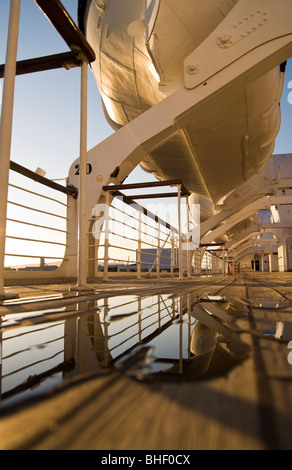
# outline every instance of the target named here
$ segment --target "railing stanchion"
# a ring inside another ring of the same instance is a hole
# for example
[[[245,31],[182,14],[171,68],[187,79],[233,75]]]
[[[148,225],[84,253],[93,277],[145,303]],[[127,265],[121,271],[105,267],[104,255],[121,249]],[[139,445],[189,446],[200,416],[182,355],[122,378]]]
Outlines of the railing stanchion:
[[[160,230],[160,224],[158,221],[157,226],[157,262],[156,269],[157,277],[161,276],[160,275],[160,253],[161,255],[160,239],[161,235]]]
[[[109,210],[110,206],[109,195],[109,191],[106,191],[106,204],[105,225],[105,239],[104,246],[105,244],[104,251],[104,269],[103,278],[104,280],[108,280],[108,275],[109,255]]]
[[[142,214],[140,209],[139,211],[138,230],[138,244],[137,263],[137,279],[140,280],[141,280],[141,264],[142,260],[141,253],[142,242],[141,239],[142,221]]]
[[[181,220],[181,184],[180,184],[176,187],[178,187],[178,219],[179,239],[179,280],[183,279],[183,260],[182,243],[182,239]]]
[[[10,7],[10,13],[7,46],[2,105],[0,133],[0,298],[4,299],[18,296],[17,294],[11,293],[7,294],[4,290],[4,270],[5,248],[7,205],[8,187],[10,160],[13,108],[16,67],[16,62],[18,37],[21,0],[11,0]]]
[[[172,277],[174,273],[175,257],[175,243],[174,234],[172,231],[171,236],[171,273]]]
[[[81,66],[81,93],[80,116],[80,180],[79,197],[78,234],[78,260],[77,283],[77,288],[81,289],[86,287],[87,281],[87,215],[86,211],[87,205],[87,184],[86,180],[87,158],[87,72],[88,64],[85,60]]]
[[[187,277],[190,278],[192,277],[192,263],[191,244],[192,240],[190,238],[190,218],[189,199],[187,195],[186,200],[186,207],[187,227],[187,241],[186,239],[187,245]]]

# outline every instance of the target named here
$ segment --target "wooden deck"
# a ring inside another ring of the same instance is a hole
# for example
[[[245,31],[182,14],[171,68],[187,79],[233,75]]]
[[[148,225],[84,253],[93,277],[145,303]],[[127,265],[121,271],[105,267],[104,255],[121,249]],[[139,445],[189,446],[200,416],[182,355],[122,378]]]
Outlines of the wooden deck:
[[[105,369],[92,376],[86,377],[39,400],[2,412],[0,427],[0,449],[5,450],[31,449],[36,450],[190,450],[205,449],[210,450],[253,449],[260,450],[292,448],[292,360],[288,362],[288,344],[292,337],[292,273],[249,273],[207,281],[200,279],[169,282],[165,280],[134,282],[128,286],[122,283],[96,284],[99,291],[113,292],[114,288],[124,292],[130,287],[138,294],[142,292],[172,291],[177,295],[188,292],[196,287],[198,295],[218,293],[229,298],[236,298],[242,305],[242,311],[234,324],[240,331],[240,339],[250,346],[249,356],[239,364],[216,376],[197,378],[190,376],[147,378],[133,378],[112,369]],[[68,286],[27,286],[19,289],[20,297],[46,295],[66,290]],[[282,338],[263,336],[262,331],[274,328],[277,323],[285,326]]]

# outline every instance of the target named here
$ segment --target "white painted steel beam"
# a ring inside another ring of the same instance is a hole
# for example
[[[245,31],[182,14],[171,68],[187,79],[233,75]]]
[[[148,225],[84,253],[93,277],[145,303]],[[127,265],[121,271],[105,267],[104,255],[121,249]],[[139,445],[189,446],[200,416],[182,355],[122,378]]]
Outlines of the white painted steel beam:
[[[251,83],[289,58],[292,54],[292,25],[291,21],[292,7],[290,0],[280,0],[281,8],[270,0],[265,3],[269,8],[269,19],[272,28],[260,28],[251,36],[246,37],[241,43],[240,50],[236,47],[231,47],[223,62],[218,58],[213,63],[212,58],[218,54],[217,36],[225,26],[225,21],[215,30],[213,34],[202,43],[186,61],[185,65],[197,57],[204,58],[204,66],[201,73],[169,96],[120,129],[88,152],[87,159],[91,170],[87,177],[87,219],[96,203],[104,201],[103,186],[112,183],[116,184],[121,183],[140,162],[152,151],[158,148],[191,122],[198,122],[220,102],[223,106],[230,93],[235,93],[248,83]],[[69,172],[68,183],[80,187],[80,181],[75,169],[79,163],[79,159],[73,162]],[[239,0],[240,10],[234,6],[230,14],[235,10],[242,15],[250,15],[250,2],[246,0]],[[266,199],[266,205],[250,207],[249,210],[267,209],[272,202]],[[223,220],[240,208],[235,206],[226,210]],[[264,1],[254,0],[253,6],[260,5],[263,9]],[[222,221],[222,213],[218,218],[217,227]],[[228,15],[230,23],[234,23],[235,19]],[[271,181],[263,181],[263,185],[269,185]],[[283,27],[280,26],[283,19]],[[73,226],[69,229],[74,230]]]
[[[219,25],[184,61],[184,76],[185,86],[191,90],[219,72],[233,64],[239,67],[244,67],[246,62],[255,61],[259,67],[270,69],[270,64],[273,60],[273,55],[278,53],[283,46],[283,52],[287,45],[286,40],[291,34],[292,5],[290,0],[239,0]],[[260,63],[267,56],[271,57],[264,66]]]

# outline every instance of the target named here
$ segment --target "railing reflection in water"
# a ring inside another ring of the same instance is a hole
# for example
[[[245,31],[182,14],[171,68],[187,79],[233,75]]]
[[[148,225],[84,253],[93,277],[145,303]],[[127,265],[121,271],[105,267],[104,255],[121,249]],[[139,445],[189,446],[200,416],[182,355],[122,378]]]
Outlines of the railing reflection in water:
[[[155,344],[165,358],[178,360],[183,348],[186,355],[187,347],[183,345],[183,330],[187,325],[181,321],[184,307],[181,299],[162,294],[142,297],[127,295],[93,300],[54,309],[49,308],[23,313],[8,314],[2,317],[0,333],[1,343],[1,391],[2,405],[8,398],[11,402],[18,401],[10,399],[21,394],[22,399],[41,394],[58,385],[67,378],[88,373],[94,373],[110,367],[127,352],[129,352],[138,345]],[[176,333],[172,332],[172,339],[160,344],[158,337],[173,326],[178,336],[179,345],[173,340]]]
[[[26,313],[10,314],[2,317],[0,333],[1,337],[1,407],[5,407],[20,401],[43,394],[52,389],[74,380],[115,370],[133,376],[143,378],[166,372],[173,376],[183,376],[191,366],[193,373],[199,375],[207,369],[215,350],[218,335],[228,337],[228,344],[235,345],[234,352],[241,357],[246,353],[245,346],[234,336],[234,332],[225,327],[213,317],[212,309],[197,308],[197,299],[194,292],[179,296],[167,294],[140,296],[133,295],[115,296],[111,293],[108,297],[94,295],[76,304],[74,298],[59,298],[60,308],[40,308]],[[217,308],[216,315],[221,312],[223,318],[229,316]],[[197,355],[197,362],[192,359]]]

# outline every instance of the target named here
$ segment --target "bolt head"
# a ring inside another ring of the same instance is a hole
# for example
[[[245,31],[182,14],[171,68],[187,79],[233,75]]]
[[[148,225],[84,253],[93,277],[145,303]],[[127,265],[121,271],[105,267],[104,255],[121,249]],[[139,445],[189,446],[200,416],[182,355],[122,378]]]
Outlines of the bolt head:
[[[188,74],[193,75],[198,73],[199,71],[199,69],[197,65],[191,64],[187,66],[186,70]]]

